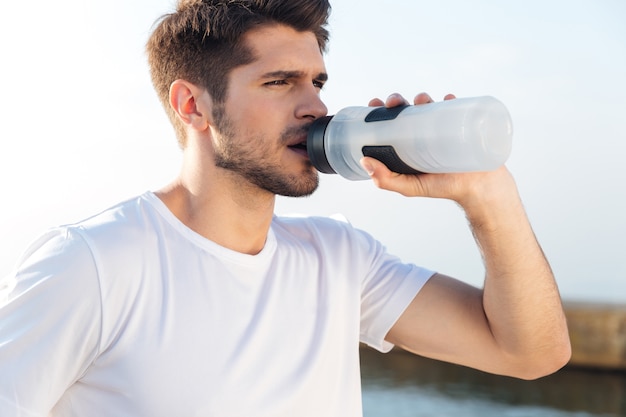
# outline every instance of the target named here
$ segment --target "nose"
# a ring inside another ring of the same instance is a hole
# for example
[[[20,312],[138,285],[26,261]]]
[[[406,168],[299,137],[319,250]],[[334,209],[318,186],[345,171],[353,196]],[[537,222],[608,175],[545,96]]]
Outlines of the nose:
[[[307,90],[307,93],[303,95],[301,102],[296,111],[296,116],[299,118],[308,118],[314,120],[326,116],[328,112],[328,108],[321,99],[319,94],[319,90],[312,88],[311,90]]]

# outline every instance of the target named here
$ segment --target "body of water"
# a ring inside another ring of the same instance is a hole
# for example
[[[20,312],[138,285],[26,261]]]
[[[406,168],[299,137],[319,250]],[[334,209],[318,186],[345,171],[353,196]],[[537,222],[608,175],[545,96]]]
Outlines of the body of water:
[[[492,375],[467,368],[422,358],[403,352],[384,354],[365,348],[361,352],[364,417],[371,417],[508,417],[609,417],[626,416],[626,373],[566,368],[553,375],[534,381],[527,381]]]

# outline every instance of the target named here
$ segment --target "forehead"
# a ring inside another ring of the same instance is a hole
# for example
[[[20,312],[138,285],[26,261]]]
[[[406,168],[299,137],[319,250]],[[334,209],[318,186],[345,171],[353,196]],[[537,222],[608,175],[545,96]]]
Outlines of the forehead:
[[[254,61],[246,66],[248,70],[263,72],[277,69],[286,70],[294,70],[319,73],[325,72],[323,57],[315,35],[311,32],[299,32],[290,27],[282,25],[271,25],[254,29],[245,34],[243,39],[254,55]]]

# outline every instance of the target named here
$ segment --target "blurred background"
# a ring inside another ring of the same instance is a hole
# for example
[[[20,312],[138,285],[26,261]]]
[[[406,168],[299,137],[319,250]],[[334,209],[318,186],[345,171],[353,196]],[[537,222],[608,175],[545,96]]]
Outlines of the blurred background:
[[[538,380],[528,381],[482,373],[475,370],[422,358],[403,352],[395,352],[384,355],[365,348],[361,351],[364,417],[611,417],[626,416],[626,374],[614,371],[573,367],[568,367],[554,374]]]
[[[322,93],[331,114],[346,106],[366,104],[371,98],[398,92],[410,98],[424,90],[438,100],[450,92],[460,96],[494,95],[508,107],[514,122],[514,150],[507,165],[515,175],[534,229],[551,263],[565,300],[606,305],[626,305],[626,196],[624,162],[626,155],[626,29],[626,3],[621,0],[500,2],[493,0],[424,2],[417,0],[338,0],[333,3],[330,47],[326,59],[330,79]],[[143,47],[155,20],[175,7],[172,0],[111,0],[103,3],[87,0],[30,1],[4,3],[0,9],[0,43],[3,110],[0,114],[0,185],[3,197],[0,206],[0,277],[8,273],[29,242],[48,227],[77,221],[118,202],[167,183],[177,174],[181,156],[170,125],[151,87]],[[279,199],[276,212],[324,215],[342,213],[356,226],[370,232],[406,261],[416,263],[481,286],[483,266],[462,212],[452,202],[405,198],[375,189],[370,181],[352,182],[336,176],[323,175],[320,190],[308,199]],[[385,390],[364,383],[365,404],[378,403]],[[618,405],[625,416],[626,383],[618,372]],[[536,415],[518,410],[511,414],[496,408],[493,415]],[[444,415],[439,413],[387,414],[382,410],[369,415]],[[588,408],[571,415],[601,415]],[[586,378],[575,376],[552,381],[560,385],[565,380]],[[478,393],[484,386],[480,379],[474,387]],[[600,387],[596,378],[586,385]],[[602,415],[620,415],[606,409]],[[590,379],[599,373],[583,373]],[[425,398],[434,398],[427,389]]]
[[[331,77],[323,93],[331,114],[349,105],[365,105],[371,98],[398,92],[409,98],[424,90],[438,100],[450,91],[458,96],[494,95],[508,107],[514,122],[514,149],[508,164],[516,177],[534,228],[553,266],[565,299],[626,302],[626,194],[623,161],[626,154],[626,29],[626,4],[622,0],[505,2],[448,0],[437,2],[405,1],[341,0],[334,2],[330,28],[332,37],[326,64]],[[78,220],[117,202],[163,185],[178,173],[180,154],[173,133],[151,87],[143,48],[155,19],[173,9],[173,0],[91,1],[83,0],[35,1],[4,3],[0,17],[0,39],[3,110],[0,114],[0,183],[3,193],[0,222],[0,275],[5,275],[28,243],[46,227]],[[276,210],[281,213],[329,214],[342,212],[352,223],[371,232],[405,260],[421,264],[481,285],[483,267],[462,214],[452,202],[419,199],[409,200],[374,189],[370,181],[354,182],[324,174],[319,192],[307,199],[280,199]]]

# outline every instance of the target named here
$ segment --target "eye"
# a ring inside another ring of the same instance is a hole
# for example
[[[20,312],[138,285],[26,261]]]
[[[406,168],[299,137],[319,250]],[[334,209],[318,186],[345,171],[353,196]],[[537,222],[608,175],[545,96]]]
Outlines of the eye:
[[[324,86],[324,82],[322,81],[317,80],[313,80],[313,86],[321,90]]]
[[[283,79],[278,79],[280,80],[274,80],[264,83],[264,85],[269,86],[273,86],[286,85],[287,83],[287,81]]]

